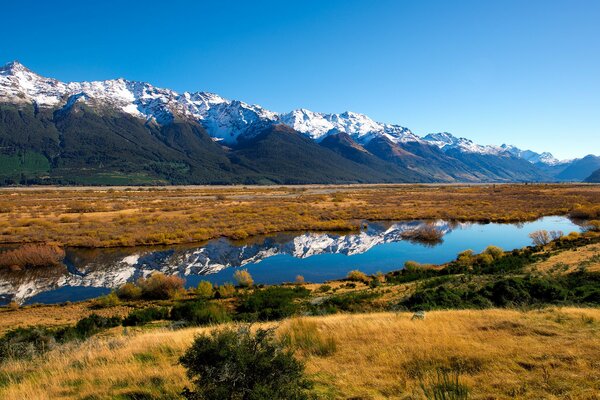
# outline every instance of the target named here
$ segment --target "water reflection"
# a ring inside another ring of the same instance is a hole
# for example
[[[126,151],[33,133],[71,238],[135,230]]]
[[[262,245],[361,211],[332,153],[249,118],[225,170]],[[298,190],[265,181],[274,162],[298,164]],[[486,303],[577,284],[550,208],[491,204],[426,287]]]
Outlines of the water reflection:
[[[362,231],[353,233],[289,233],[266,237],[258,237],[246,242],[235,242],[225,239],[211,241],[201,246],[176,246],[164,248],[67,249],[64,264],[53,268],[0,271],[0,301],[37,302],[50,303],[94,297],[121,285],[157,271],[184,276],[191,287],[203,278],[219,283],[231,280],[234,267],[248,267],[256,282],[273,283],[292,280],[300,273],[308,281],[316,282],[342,277],[349,270],[359,268],[368,273],[398,269],[408,259],[424,262],[445,262],[454,258],[457,252],[469,248],[479,251],[490,243],[509,249],[529,245],[528,233],[538,229],[561,230],[568,232],[578,229],[577,225],[563,217],[549,217],[525,224],[475,224],[440,221],[431,222],[411,221],[392,223],[369,223]],[[438,237],[427,236],[426,244],[422,242],[424,232]]]

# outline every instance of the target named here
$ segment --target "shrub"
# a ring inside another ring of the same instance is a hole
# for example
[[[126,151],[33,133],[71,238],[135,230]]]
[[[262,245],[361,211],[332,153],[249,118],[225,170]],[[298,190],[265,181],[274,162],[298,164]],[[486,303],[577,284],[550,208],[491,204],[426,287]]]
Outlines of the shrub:
[[[225,399],[242,399],[303,400],[309,398],[308,394],[311,384],[304,376],[304,365],[294,358],[292,351],[275,338],[272,330],[258,329],[254,335],[247,326],[236,330],[232,329],[215,330],[210,335],[204,334],[197,337],[192,345],[180,359],[181,364],[186,368],[187,375],[193,383],[193,389],[184,389],[183,396],[188,399],[220,400]]]
[[[55,266],[60,264],[65,255],[64,251],[60,246],[52,244],[26,244],[14,249],[5,251],[0,253],[0,267],[15,267],[19,268],[30,267],[44,267]]]
[[[235,286],[230,283],[225,283],[219,287],[215,293],[215,298],[229,298],[235,295],[236,291],[236,290]]]
[[[198,285],[196,291],[197,295],[201,298],[205,299],[209,299],[213,297],[214,295],[214,287],[212,283],[208,281],[201,281]]]
[[[549,232],[545,230],[539,230],[533,232],[529,234],[529,236],[532,240],[533,244],[536,246],[544,246],[551,242],[551,238]]]
[[[410,241],[415,242],[431,245],[433,245],[441,243],[444,235],[442,231],[438,229],[435,225],[428,223],[415,229],[406,231],[401,234],[402,238],[406,239]]]
[[[388,274],[385,278],[388,283],[397,283],[395,284],[410,282],[440,275],[445,272],[442,270],[438,270],[424,266],[416,262],[412,261],[408,261],[404,263],[404,268],[401,270],[392,272]]]
[[[353,270],[347,273],[347,279],[354,282],[361,282],[366,283],[370,280],[369,279],[366,274],[358,270]]]
[[[140,326],[156,320],[163,320],[169,318],[169,312],[167,308],[163,307],[149,307],[143,309],[135,310],[128,314],[128,316],[124,318],[123,322],[123,326]]]
[[[26,328],[17,328],[7,332],[0,339],[0,363],[8,359],[13,358],[27,359],[50,350],[54,348],[57,343],[52,330],[42,327],[30,327]]]
[[[313,355],[322,357],[332,355],[336,350],[337,344],[333,336],[327,335],[320,331],[316,323],[307,319],[301,318],[291,320],[282,330],[282,335],[284,342],[294,349],[302,351],[305,355]]]
[[[253,321],[255,320],[264,321],[281,319],[291,316],[297,311],[298,307],[294,300],[298,298],[309,296],[310,291],[300,286],[294,288],[273,286],[262,290],[258,290],[251,294],[246,296],[238,306],[237,310],[241,319]]]
[[[500,258],[504,255],[504,252],[502,248],[496,246],[490,245],[484,250],[483,254],[487,254],[491,256],[493,260],[496,260]]]
[[[475,259],[474,253],[473,250],[468,249],[460,253],[459,253],[456,260],[457,264],[463,267],[467,267],[467,268],[472,266]]]
[[[73,330],[67,329],[63,331],[59,331],[58,337],[72,339],[84,339],[93,335],[103,330],[114,327],[119,326],[122,321],[120,317],[105,317],[94,314],[91,315],[78,321]]]
[[[230,316],[226,309],[221,305],[216,303],[201,301],[195,302],[187,302],[178,304],[172,308],[170,315],[170,319],[176,321],[184,321],[192,325],[202,325],[222,323],[230,321]]]
[[[114,307],[120,304],[120,300],[116,293],[111,291],[108,295],[101,296],[94,300],[94,307],[97,308],[103,308]]]
[[[119,298],[125,300],[134,300],[139,299],[142,295],[142,289],[138,286],[133,283],[126,283],[117,289],[116,293]]]
[[[246,270],[236,270],[234,273],[233,277],[234,279],[240,287],[250,287],[252,286],[254,282],[252,277],[250,273]]]
[[[323,293],[325,293],[331,290],[333,288],[329,285],[325,284],[322,285],[318,287],[320,288],[317,288],[316,292]]]
[[[332,296],[326,299],[321,303],[317,305],[312,309],[315,314],[328,314],[342,311],[351,312],[369,311],[370,305],[370,301],[381,295],[371,291],[359,291],[357,292],[350,292]]]
[[[494,257],[490,254],[485,252],[480,254],[476,257],[476,262],[485,265],[489,265],[493,263],[494,261]]]
[[[152,300],[169,299],[173,297],[177,294],[183,291],[184,285],[184,280],[177,276],[167,276],[159,272],[157,272],[146,278],[140,278],[137,283],[141,290],[143,298]]]

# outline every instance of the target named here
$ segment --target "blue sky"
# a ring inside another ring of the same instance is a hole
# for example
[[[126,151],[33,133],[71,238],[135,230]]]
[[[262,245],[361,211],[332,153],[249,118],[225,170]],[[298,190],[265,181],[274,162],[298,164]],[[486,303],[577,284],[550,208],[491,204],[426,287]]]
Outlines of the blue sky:
[[[302,107],[323,112],[341,112],[347,110],[364,113],[379,121],[402,124],[421,135],[431,132],[448,131],[483,144],[512,143],[520,147],[552,152],[560,158],[578,157],[590,153],[600,153],[600,1],[505,0],[453,1],[350,0],[292,1],[95,1],[24,1],[3,3],[0,15],[0,64],[16,59],[38,73],[64,80],[91,80],[124,77],[182,91],[212,91],[226,97],[256,103],[278,112]]]

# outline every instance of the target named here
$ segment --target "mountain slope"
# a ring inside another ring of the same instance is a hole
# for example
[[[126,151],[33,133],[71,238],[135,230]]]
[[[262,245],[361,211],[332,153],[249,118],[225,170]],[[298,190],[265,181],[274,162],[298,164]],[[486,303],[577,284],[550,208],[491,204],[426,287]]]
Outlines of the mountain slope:
[[[598,169],[587,178],[586,177],[585,182],[592,183],[600,183],[600,169]]]
[[[400,182],[402,178],[383,169],[378,171],[371,165],[350,160],[327,148],[318,144],[284,124],[278,124],[267,128],[248,139],[242,140],[237,147],[232,150],[232,158],[238,164],[254,172],[253,177],[262,183],[296,184],[301,183],[328,183],[332,182],[349,183],[384,182]]]
[[[595,171],[600,168],[600,157],[592,155],[588,155],[583,158],[574,161],[565,169],[557,175],[558,179],[566,181],[576,181],[580,182],[587,178]]]

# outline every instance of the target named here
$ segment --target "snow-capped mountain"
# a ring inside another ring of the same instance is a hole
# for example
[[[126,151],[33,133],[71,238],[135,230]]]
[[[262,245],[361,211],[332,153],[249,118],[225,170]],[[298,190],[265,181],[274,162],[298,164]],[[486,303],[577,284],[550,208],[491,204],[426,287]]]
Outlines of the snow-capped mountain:
[[[356,141],[363,144],[368,143],[372,138],[380,136],[385,137],[395,143],[415,141],[418,142],[422,139],[412,133],[409,129],[398,125],[379,123],[374,121],[365,115],[352,112],[346,112],[339,114],[326,114],[313,112],[305,109],[299,109],[286,114],[280,115],[280,121],[285,124],[315,140],[319,141],[326,137],[328,134],[342,132],[347,134]]]
[[[549,166],[554,166],[567,163],[573,160],[559,160],[550,153],[549,152],[537,153],[533,151],[529,150],[522,150],[512,145],[502,144],[500,147],[504,150],[520,158],[522,158],[532,163],[540,163],[545,164]]]
[[[500,147],[488,145],[484,146],[475,143],[471,140],[464,138],[458,138],[447,132],[443,132],[441,133],[434,133],[426,135],[423,139],[429,143],[432,144],[445,151],[452,149],[456,149],[468,153],[488,154],[499,155],[504,151]]]
[[[18,62],[12,62],[0,69],[0,99],[16,103],[30,103],[38,107],[69,107],[78,102],[84,102],[116,109],[128,114],[161,124],[168,124],[175,118],[191,118],[201,123],[213,138],[234,144],[238,136],[246,133],[253,124],[267,121],[274,122],[278,120],[277,114],[264,109],[256,105],[252,105],[239,101],[231,101],[211,93],[201,92],[180,94],[172,90],[157,88],[148,83],[132,81],[121,79],[100,81],[63,83],[54,79],[43,77],[33,72]]]

